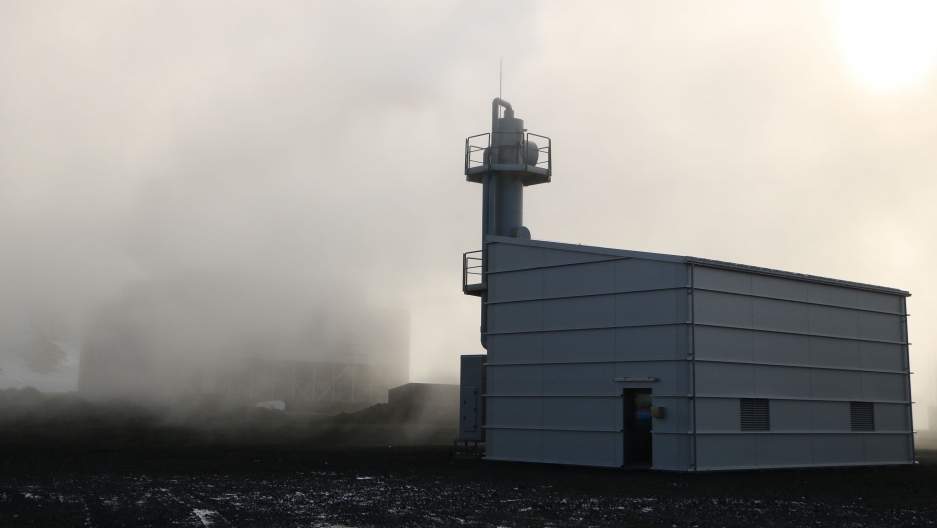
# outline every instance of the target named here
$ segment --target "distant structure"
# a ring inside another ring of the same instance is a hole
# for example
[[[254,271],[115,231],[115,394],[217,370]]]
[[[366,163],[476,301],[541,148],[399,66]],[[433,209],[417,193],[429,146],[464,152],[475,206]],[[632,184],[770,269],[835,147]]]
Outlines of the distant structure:
[[[535,146],[507,102],[494,99],[492,133],[467,139],[464,170],[468,181],[484,183],[483,249],[463,256],[463,293],[482,297],[481,339],[488,355],[462,356],[459,442],[485,441],[487,459],[683,471],[909,464],[914,460],[909,374],[906,291],[705,259],[530,240],[529,231],[522,226],[522,186],[551,181],[550,142]]]
[[[336,299],[296,300],[299,295],[273,299],[268,305],[256,305],[257,293],[228,283],[214,284],[201,281],[138,281],[126,284],[122,298],[101,312],[85,332],[80,353],[78,392],[91,397],[157,401],[208,395],[250,404],[274,400],[284,401],[288,411],[297,410],[323,412],[354,411],[376,403],[387,403],[388,389],[408,381],[409,361],[409,323],[402,314],[351,303],[344,307]]]

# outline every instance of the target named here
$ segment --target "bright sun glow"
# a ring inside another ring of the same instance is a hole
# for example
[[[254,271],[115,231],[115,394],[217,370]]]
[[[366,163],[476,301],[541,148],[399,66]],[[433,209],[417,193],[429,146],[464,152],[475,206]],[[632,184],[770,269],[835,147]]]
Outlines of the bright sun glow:
[[[884,91],[900,88],[920,80],[930,73],[937,63],[937,0],[842,0],[831,5],[838,42],[850,67],[860,80],[874,89]]]

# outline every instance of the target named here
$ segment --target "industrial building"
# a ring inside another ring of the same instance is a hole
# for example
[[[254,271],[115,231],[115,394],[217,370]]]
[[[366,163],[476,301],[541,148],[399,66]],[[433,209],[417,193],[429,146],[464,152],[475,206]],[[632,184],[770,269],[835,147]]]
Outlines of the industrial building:
[[[551,181],[552,169],[550,142],[536,146],[509,104],[496,98],[492,110],[492,134],[467,139],[464,171],[469,181],[483,183],[483,249],[463,255],[463,292],[481,298],[481,341],[488,354],[462,357],[459,442],[485,442],[486,459],[684,471],[907,464],[914,464],[907,326],[907,291],[705,259],[532,240],[522,221],[523,186]]]

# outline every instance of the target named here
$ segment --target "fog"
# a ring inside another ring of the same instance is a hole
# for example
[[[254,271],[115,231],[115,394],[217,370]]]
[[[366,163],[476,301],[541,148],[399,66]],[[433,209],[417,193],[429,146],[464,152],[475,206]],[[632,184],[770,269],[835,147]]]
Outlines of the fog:
[[[927,427],[926,407],[934,404],[936,285],[930,266],[937,256],[937,210],[932,205],[937,185],[937,73],[933,59],[915,80],[886,90],[862,79],[844,46],[843,14],[830,3],[575,2],[292,2],[5,2],[0,6],[0,361],[10,362],[38,316],[59,322],[72,344],[99,306],[119,297],[127,280],[173,280],[189,276],[247,277],[286,284],[339,284],[361,293],[362,305],[395,307],[410,314],[410,381],[455,382],[460,354],[478,353],[478,299],[460,293],[461,253],[480,248],[481,191],[462,176],[464,138],[490,128],[490,101],[499,91],[499,59],[504,65],[502,93],[530,130],[553,138],[554,182],[528,189],[525,222],[534,238],[717,259],[911,290],[909,302],[916,427]]]

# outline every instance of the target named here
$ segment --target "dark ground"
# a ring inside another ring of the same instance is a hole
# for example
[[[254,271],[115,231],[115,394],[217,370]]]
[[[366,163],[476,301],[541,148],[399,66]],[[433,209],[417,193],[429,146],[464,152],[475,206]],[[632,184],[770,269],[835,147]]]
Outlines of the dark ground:
[[[447,442],[455,433],[454,426],[365,423],[387,421],[388,409],[371,409],[368,421],[352,415],[326,421],[253,412],[224,427],[220,422],[202,428],[137,419],[112,421],[100,415],[96,424],[83,420],[5,420],[0,412],[0,526],[332,526],[369,527],[478,526],[741,526],[929,526],[937,524],[937,451],[920,451],[916,467],[767,471],[692,475],[485,461],[473,458],[453,458],[447,446],[414,446],[407,443]]]

